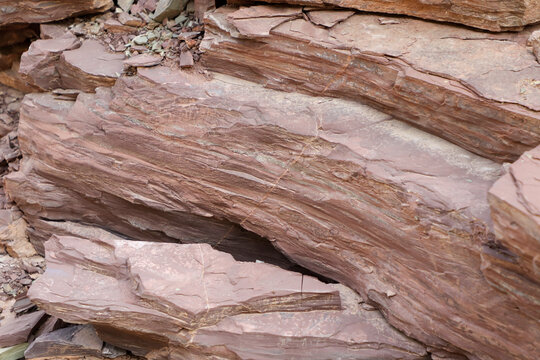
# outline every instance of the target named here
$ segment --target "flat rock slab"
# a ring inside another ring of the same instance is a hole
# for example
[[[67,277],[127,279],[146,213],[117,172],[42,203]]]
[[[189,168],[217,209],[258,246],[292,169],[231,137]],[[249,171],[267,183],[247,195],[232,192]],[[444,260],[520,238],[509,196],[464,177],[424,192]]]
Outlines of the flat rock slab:
[[[385,112],[455,143],[468,150],[499,162],[516,160],[523,152],[540,144],[540,87],[537,83],[540,72],[540,65],[525,43],[534,26],[519,34],[488,34],[467,29],[406,18],[385,18],[378,15],[355,14],[329,28],[316,25],[321,22],[308,12],[308,17],[302,17],[300,8],[271,7],[262,5],[239,9],[223,7],[206,16],[205,38],[200,48],[204,50],[203,63],[209,69],[260,83],[272,88],[345,98],[367,103]]]
[[[523,154],[521,158],[509,167],[508,173],[503,176],[494,184],[489,193],[489,200],[497,241],[490,244],[486,248],[483,268],[487,278],[499,289],[510,294],[520,309],[537,320],[540,316],[540,241],[540,146]]]
[[[540,336],[539,323],[515,307],[512,297],[495,289],[486,280],[481,270],[482,246],[493,239],[487,193],[501,173],[499,165],[356,102],[270,90],[258,85],[218,74],[212,80],[160,67],[139,69],[137,76],[120,78],[112,89],[101,89],[95,94],[80,94],[74,103],[55,100],[50,94],[27,95],[22,107],[19,133],[23,158],[20,171],[7,176],[6,191],[18,203],[34,231],[35,244],[50,236],[52,229],[44,219],[57,223],[67,220],[85,223],[141,239],[158,239],[157,230],[182,241],[196,237],[218,246],[234,228],[217,226],[225,219],[267,238],[297,264],[354,288],[365,299],[380,306],[390,323],[437,349],[468,354],[487,359],[534,359]]]
[[[483,0],[449,0],[441,1],[411,0],[262,0],[268,3],[278,3],[294,5],[304,5],[312,7],[323,7],[334,6],[355,9],[363,11],[393,14],[408,15],[420,18],[445,22],[450,22],[462,24],[481,29],[498,32],[503,31],[515,31],[522,30],[525,25],[536,23],[540,21],[540,3],[536,1],[520,0],[511,1],[497,0],[487,2]],[[233,0],[232,3],[246,4],[245,0],[238,1]],[[248,2],[254,3],[257,1],[249,0]]]
[[[96,87],[103,86],[112,86],[123,71],[124,54],[109,53],[106,48],[96,40],[85,40],[79,48],[73,50],[65,51],[61,54],[59,63],[56,68],[60,76],[63,88],[70,89],[76,89],[88,92],[94,92]]]
[[[358,309],[358,298],[350,301],[352,290],[322,283],[314,278],[287,271],[268,264],[237,262],[228,254],[214,250],[207,244],[160,244],[123,240],[104,240],[54,236],[46,243],[47,255],[47,271],[30,289],[29,296],[49,313],[56,314],[67,321],[92,323],[103,340],[149,358],[160,358],[160,354],[170,359],[184,359],[186,354],[213,356],[230,359],[265,359],[270,351],[275,359],[289,359],[300,353],[299,359],[324,359],[347,353],[346,359],[373,357],[380,359],[421,359],[426,353],[424,347],[391,328],[378,313]],[[345,302],[355,302],[356,308],[350,310]],[[267,333],[272,339],[264,342]],[[344,305],[340,299],[344,292]],[[314,346],[306,348],[308,342]]]
[[[113,0],[19,0],[15,1],[11,0],[0,0],[0,27],[4,25],[16,23],[44,23],[59,20],[78,15],[103,12],[113,7]]]
[[[9,347],[23,343],[26,343],[30,335],[37,327],[45,315],[44,311],[39,311],[20,316],[3,325],[0,329],[0,348]]]

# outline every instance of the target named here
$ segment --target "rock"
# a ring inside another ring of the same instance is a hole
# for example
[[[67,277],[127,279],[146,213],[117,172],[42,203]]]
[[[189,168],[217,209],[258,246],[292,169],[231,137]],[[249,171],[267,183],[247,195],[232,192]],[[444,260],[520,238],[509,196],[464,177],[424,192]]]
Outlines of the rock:
[[[525,25],[536,23],[540,21],[540,3],[534,1],[520,0],[509,2],[502,0],[491,1],[487,3],[481,0],[351,0],[344,1],[336,0],[263,0],[268,3],[284,3],[294,5],[298,4],[316,7],[336,6],[372,12],[407,15],[437,21],[458,23],[481,29],[493,31],[515,31],[522,30]],[[233,0],[232,3],[246,4],[245,0]],[[260,1],[251,0],[248,2],[255,3]]]
[[[182,51],[179,58],[179,64],[181,68],[188,68],[193,67],[194,63],[194,61],[192,53],[188,50],[186,51]]]
[[[22,55],[19,72],[24,79],[30,84],[45,90],[49,90],[64,87],[61,75],[58,70],[58,66],[60,61],[60,57],[64,51],[76,49],[81,46],[81,42],[74,36],[59,37],[45,40],[37,40],[33,42],[27,52]]]
[[[144,35],[137,35],[133,40],[134,43],[138,45],[144,45],[148,43],[148,37]]]
[[[204,38],[201,48],[205,53],[202,59],[203,65],[211,70],[262,83],[272,88],[341,97],[367,103],[385,112],[455,143],[472,152],[499,162],[514,161],[525,151],[540,144],[540,89],[533,80],[540,71],[540,66],[525,46],[523,39],[531,29],[518,36],[511,34],[487,34],[457,27],[404,18],[398,24],[380,25],[379,16],[357,14],[329,29],[319,27],[298,15],[297,8],[290,10],[289,18],[276,27],[275,17],[263,8],[256,6],[239,10],[223,7],[207,15]]]
[[[19,73],[19,69],[20,63],[17,61],[15,61],[10,69],[5,70],[0,72],[0,84],[8,86],[8,87],[16,89],[24,93],[27,93],[39,91],[40,89],[34,86],[31,86],[28,82],[23,79]]]
[[[215,0],[194,0],[194,13],[196,18],[200,20],[204,20],[204,14],[208,11],[212,10],[216,8]]]
[[[134,2],[134,0],[118,0],[117,2],[121,9],[125,11],[123,12],[128,12],[133,4]]]
[[[307,12],[307,16],[312,23],[329,28],[330,28],[354,15],[356,13],[353,11],[339,11],[331,10],[333,11],[317,10]]]
[[[123,70],[123,65],[124,55],[109,53],[104,46],[95,40],[85,40],[80,47],[74,50],[64,51],[61,56],[57,69],[61,77],[63,87],[67,89],[76,89],[87,92],[94,92],[96,87],[105,86],[112,86]]]
[[[54,232],[49,223],[74,221],[96,226],[136,239],[185,242],[194,239],[221,246],[235,229],[233,223],[268,239],[298,264],[353,288],[370,304],[379,306],[391,324],[434,348],[484,359],[533,359],[540,337],[537,322],[516,308],[511,297],[488,284],[481,270],[481,247],[494,239],[486,193],[499,176],[501,166],[354,101],[270,90],[258,85],[218,74],[209,82],[202,76],[156,67],[138,69],[138,76],[120,78],[112,89],[100,89],[97,94],[80,94],[76,102],[60,102],[46,94],[27,95],[22,105],[19,133],[23,158],[20,171],[6,177],[6,191],[25,213],[36,246]],[[247,246],[238,245],[230,253],[241,253]]]
[[[152,14],[152,19],[157,22],[160,22],[167,18],[172,19],[179,15],[186,5],[188,1],[186,0],[159,0],[156,8],[153,15]]]
[[[489,199],[495,232],[497,240],[485,246],[486,250],[483,259],[483,270],[488,280],[501,291],[508,293],[514,300],[521,311],[535,319],[540,317],[540,221],[540,146],[528,152],[525,152],[519,160],[510,166],[508,173],[501,177],[489,191]]]
[[[20,316],[3,325],[0,329],[0,347],[8,347],[27,342],[31,332],[35,330],[45,315],[44,311],[39,311]]]
[[[112,33],[131,33],[136,31],[137,29],[131,26],[128,26],[124,25],[117,20],[113,19],[107,19],[104,24],[104,28],[107,32]]]
[[[149,358],[188,358],[265,359],[270,352],[275,359],[327,359],[329,354],[340,354],[342,358],[419,359],[427,354],[424,348],[389,326],[377,312],[366,312],[357,308],[349,311],[341,310],[352,291],[270,265],[235,261],[230,255],[214,250],[207,244],[156,244],[126,240],[87,240],[78,238],[53,236],[47,243],[47,271],[33,286],[29,293],[33,300],[48,311],[71,321],[92,323],[103,340]]]
[[[23,343],[7,348],[0,348],[0,360],[18,360],[24,357],[24,353],[27,348],[29,344],[27,343]]]
[[[162,56],[158,55],[145,53],[146,54],[142,54],[134,56],[126,60],[124,60],[124,66],[141,67],[149,67],[153,66],[158,65],[160,64],[162,60]]]
[[[7,251],[11,256],[16,258],[29,257],[33,256],[37,254],[31,243],[28,240],[26,233],[27,223],[21,218],[0,229],[0,243],[5,246]]]
[[[76,325],[65,328],[59,329],[41,336],[34,340],[24,353],[25,359],[48,359],[56,357],[89,356],[101,357],[101,350],[104,342],[99,338],[94,328],[90,325]]]
[[[46,24],[40,24],[40,38],[45,40],[66,37],[71,37],[72,33],[68,32],[68,28],[67,28],[66,24],[60,23],[50,23]]]
[[[121,12],[118,17],[118,21],[122,24],[128,26],[138,27],[142,27],[144,25],[144,21],[143,21],[139,18],[131,15],[126,12]]]
[[[533,32],[530,36],[528,40],[528,45],[532,47],[533,53],[535,56],[538,62],[540,63],[540,30]]]
[[[9,24],[20,23],[45,23],[63,19],[74,16],[93,13],[104,12],[113,6],[113,0],[19,0],[15,1],[9,0],[0,0],[0,26]]]

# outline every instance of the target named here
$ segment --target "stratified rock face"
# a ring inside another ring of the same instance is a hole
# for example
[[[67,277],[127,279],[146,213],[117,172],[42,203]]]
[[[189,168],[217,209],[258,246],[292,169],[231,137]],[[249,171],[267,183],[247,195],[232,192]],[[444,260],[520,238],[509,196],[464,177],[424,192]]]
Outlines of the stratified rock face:
[[[354,288],[363,298],[379,305],[391,324],[434,348],[467,353],[482,359],[534,359],[540,340],[539,323],[517,309],[510,296],[495,289],[486,280],[481,270],[481,247],[492,240],[487,192],[500,174],[500,166],[356,102],[269,90],[254,84],[218,74],[213,81],[158,67],[139,70],[139,76],[121,78],[112,89],[99,89],[96,94],[80,94],[75,103],[59,101],[46,94],[27,95],[23,104],[19,134],[24,159],[20,171],[9,176],[6,183],[7,192],[25,212],[36,246],[51,233],[50,223],[66,220],[94,225],[141,239],[194,239],[220,244],[235,227],[221,226],[228,220],[273,241],[274,245],[302,266]]]
[[[0,27],[4,25],[16,23],[44,23],[64,19],[72,16],[105,11],[111,8],[113,4],[113,0],[19,0],[15,1],[11,0],[0,0]]]
[[[344,359],[374,358],[381,359],[419,359],[427,354],[423,346],[409,339],[388,325],[378,312],[361,310],[352,291],[337,285],[327,285],[314,278],[281,269],[272,265],[234,261],[231,255],[214,250],[207,244],[158,244],[125,240],[104,240],[54,236],[46,243],[47,255],[47,271],[31,288],[29,295],[40,307],[70,322],[93,324],[102,339],[150,359],[191,359],[218,356],[223,359],[325,359],[338,357]],[[342,297],[351,303],[346,310],[342,310]]]
[[[307,13],[307,18],[302,15],[302,9],[271,6],[254,6],[240,9],[222,7],[207,15],[205,33],[203,62],[209,69],[260,83],[272,88],[346,98],[366,103],[459,145],[468,150],[499,162],[516,160],[523,152],[540,144],[540,88],[535,80],[540,72],[540,65],[526,46],[527,37],[535,29],[531,28],[519,34],[489,34],[452,26],[405,18],[385,18],[378,15],[358,14],[351,16],[341,12],[334,16]],[[322,20],[345,19],[329,28],[317,24],[333,25]]]
[[[486,276],[497,288],[509,294],[516,301],[516,305],[525,313],[536,319],[540,319],[540,146],[526,153],[516,162],[510,166],[508,173],[499,179],[490,190],[489,197],[497,242],[491,244],[487,247],[483,265]],[[500,250],[493,252],[492,247]]]
[[[264,2],[325,7],[329,5],[355,9],[364,11],[406,15],[433,20],[458,23],[486,30],[495,31],[521,30],[525,25],[540,22],[540,2],[525,0],[496,0],[492,1],[478,0],[263,0]],[[233,0],[232,3],[245,3],[245,0],[237,1]]]

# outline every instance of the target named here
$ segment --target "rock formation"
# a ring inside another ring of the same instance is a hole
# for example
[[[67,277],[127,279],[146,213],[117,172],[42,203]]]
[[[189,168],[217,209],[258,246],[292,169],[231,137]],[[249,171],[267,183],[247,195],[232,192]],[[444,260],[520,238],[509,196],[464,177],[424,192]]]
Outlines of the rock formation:
[[[379,305],[392,325],[435,349],[468,354],[483,359],[533,359],[539,337],[538,323],[516,308],[510,295],[499,292],[486,281],[481,270],[482,247],[493,239],[486,193],[500,174],[500,166],[356,102],[269,90],[257,85],[221,75],[213,80],[160,68],[139,69],[139,76],[120,78],[112,89],[99,89],[95,95],[81,93],[75,102],[55,100],[53,95],[28,95],[23,103],[20,136],[24,159],[20,172],[9,175],[6,185],[10,196],[16,200],[33,228],[32,239],[37,246],[51,235],[50,223],[74,221],[102,227],[137,239],[191,242],[204,241],[223,246],[222,240],[238,229],[231,222],[265,237],[298,264],[354,288],[370,303]]]
[[[311,277],[283,270],[273,265],[237,262],[230,255],[214,250],[207,244],[156,244],[124,240],[104,240],[54,236],[46,243],[48,268],[44,276],[35,283],[29,293],[33,300],[49,312],[76,323],[91,322],[102,339],[151,359],[221,358],[230,359],[246,358],[255,359],[325,359],[338,357],[344,359],[373,358],[382,359],[421,359],[426,353],[424,347],[391,328],[377,312],[363,310],[358,304],[359,299],[351,290],[335,285],[327,285]]]
[[[518,0],[513,1],[497,0],[488,2],[481,0],[390,0],[269,0],[262,0],[268,3],[280,3],[294,5],[305,5],[311,7],[322,7],[335,6],[373,12],[408,15],[425,19],[463,24],[485,30],[496,31],[522,30],[525,25],[540,22],[540,3],[536,1]],[[246,4],[246,2],[257,3],[253,0],[233,0],[228,3]]]
[[[525,45],[530,29],[518,34],[494,35],[451,26],[404,18],[385,18],[378,15],[356,14],[330,28],[317,26],[302,16],[302,9],[264,6],[255,6],[238,10],[231,8],[220,8],[207,15],[205,37],[202,47],[205,51],[203,62],[208,69],[264,84],[268,87],[346,98],[366,103],[459,145],[467,150],[500,162],[516,160],[522,153],[540,143],[540,90],[535,81],[540,70],[540,65]]]
[[[113,4],[113,0],[19,0],[15,1],[9,0],[0,0],[0,26],[10,24],[27,23],[44,23],[64,19],[73,16],[91,13],[101,12],[110,9]]]

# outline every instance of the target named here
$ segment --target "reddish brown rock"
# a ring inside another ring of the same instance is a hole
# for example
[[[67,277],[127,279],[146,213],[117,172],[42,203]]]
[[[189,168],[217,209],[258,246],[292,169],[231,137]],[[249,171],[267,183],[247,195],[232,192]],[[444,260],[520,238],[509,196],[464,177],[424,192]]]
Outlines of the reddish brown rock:
[[[218,245],[237,229],[232,222],[267,238],[296,263],[354,288],[365,300],[380,307],[391,324],[436,349],[439,354],[460,352],[477,359],[534,359],[540,338],[538,322],[516,308],[510,295],[498,291],[487,282],[481,270],[481,249],[493,239],[487,192],[499,175],[500,166],[356,102],[269,90],[254,84],[221,75],[209,82],[198,76],[157,68],[139,69],[139,76],[121,78],[113,89],[100,89],[95,95],[80,94],[75,103],[58,101],[49,95],[28,95],[23,106],[19,131],[24,158],[20,172],[9,175],[5,185],[9,194],[24,211],[36,245],[52,233],[46,222],[74,221],[94,225],[135,238],[168,241],[197,239]]]
[[[22,55],[19,70],[22,77],[30,84],[38,87],[44,90],[54,89],[63,87],[61,76],[57,68],[59,63],[61,54],[65,51],[78,48],[81,44],[79,40],[73,35],[51,39],[34,41],[30,46],[27,52]]]
[[[297,8],[287,12],[283,8],[270,10],[268,6],[257,6],[238,10],[222,7],[207,15],[204,40],[201,46],[205,53],[201,59],[208,69],[261,83],[268,87],[346,98],[366,103],[457,144],[470,151],[500,162],[517,159],[523,152],[540,144],[540,87],[536,84],[540,66],[526,46],[526,40],[533,27],[519,34],[489,34],[452,26],[404,18],[389,23],[381,20],[381,16],[356,14],[328,29],[316,25],[300,16]]]
[[[62,86],[67,89],[76,89],[88,92],[94,92],[96,87],[103,86],[112,86],[123,71],[123,65],[124,55],[112,53],[108,52],[105,47],[96,40],[85,40],[80,47],[74,50],[64,51],[61,55],[60,60],[57,66],[57,70],[60,75]]]
[[[408,15],[421,18],[446,22],[452,22],[492,31],[513,31],[522,30],[525,25],[536,23],[540,21],[540,3],[536,1],[520,0],[507,1],[503,0],[487,1],[481,0],[360,0],[262,0],[268,3],[284,3],[294,5],[303,5],[319,7],[337,6],[372,12]],[[233,0],[228,3],[246,3],[246,0]],[[253,3],[257,1],[247,0]]]
[[[179,245],[175,244],[156,244],[126,240],[103,240],[53,236],[47,243],[47,271],[32,287],[29,293],[33,300],[48,311],[72,322],[91,322],[102,339],[149,358],[181,359],[214,356],[229,359],[267,359],[269,355],[277,359],[324,359],[340,356],[345,359],[369,358],[386,359],[419,359],[426,355],[424,348],[389,326],[378,313],[362,310],[358,305],[359,299],[348,289],[335,285],[324,284],[314,278],[283,270],[273,265],[242,262],[236,262],[230,255],[216,251],[206,244]],[[342,311],[342,297],[347,308]]]
[[[149,67],[154,66],[160,64],[163,58],[162,56],[155,54],[144,53],[144,54],[137,55],[123,61],[124,66],[141,67]]]
[[[113,0],[19,0],[15,1],[9,0],[0,0],[0,26],[9,24],[20,23],[44,23],[64,19],[73,16],[92,13],[102,12],[111,8],[113,4]]]
[[[22,315],[14,319],[0,327],[0,348],[12,346],[27,342],[31,332],[35,330],[45,315],[44,311],[39,311],[33,313]]]
[[[528,152],[524,153],[520,159],[510,166],[508,173],[499,179],[489,191],[489,201],[497,240],[487,245],[483,266],[486,278],[502,291],[507,293],[513,298],[520,309],[534,319],[540,319],[540,150],[540,146]]]

